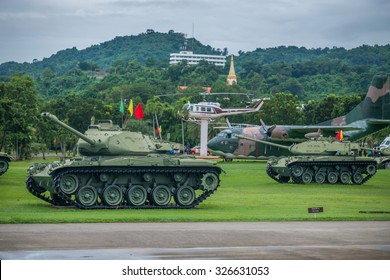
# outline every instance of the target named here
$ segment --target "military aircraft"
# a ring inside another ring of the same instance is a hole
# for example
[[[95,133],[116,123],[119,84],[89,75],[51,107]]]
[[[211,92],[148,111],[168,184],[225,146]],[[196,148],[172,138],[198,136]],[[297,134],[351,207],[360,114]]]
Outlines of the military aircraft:
[[[235,134],[286,145],[298,142],[306,141],[306,138],[315,138],[320,136],[327,137],[334,137],[339,130],[343,131],[344,137],[348,137],[348,141],[358,141],[369,135],[374,133],[390,125],[390,79],[386,76],[374,76],[365,99],[350,112],[345,115],[314,125],[303,126],[295,125],[278,125],[266,126],[263,122],[261,126],[240,127],[236,128],[234,127],[224,130],[208,142],[208,148],[212,151],[214,155],[219,155],[228,161],[237,158],[261,158],[273,156],[289,155],[289,150],[279,148],[245,139],[240,139],[234,136]]]
[[[248,94],[244,93],[218,92],[210,92],[211,88],[208,88],[208,90],[199,94],[203,96],[204,101],[197,103],[191,103],[189,102],[184,105],[182,110],[178,112],[183,119],[187,118],[191,121],[196,122],[200,122],[201,127],[200,148],[200,156],[206,156],[209,154],[207,149],[208,129],[208,125],[209,121],[215,118],[223,117],[227,118],[229,116],[234,115],[245,114],[259,111],[262,106],[266,100],[269,100],[269,98],[262,98],[257,100],[253,107],[239,108],[222,108],[218,102],[205,102],[205,96],[216,95],[244,95],[248,97]],[[176,96],[180,93],[173,94],[175,95],[170,94],[160,95],[158,96]],[[185,93],[193,95],[195,93]],[[229,121],[226,119],[227,123]]]
[[[210,119],[221,117],[226,117],[232,115],[244,114],[248,113],[257,112],[261,107],[266,99],[266,98],[259,100],[253,107],[249,108],[231,108],[225,109],[221,108],[219,103],[213,102],[202,102],[194,104],[189,103],[185,105],[185,108],[188,112],[189,119],[195,120],[200,120],[201,126],[200,151],[200,156],[207,156],[207,150],[208,128],[208,123]]]
[[[206,119],[222,117],[226,117],[226,116],[242,114],[256,112],[260,109],[264,102],[268,98],[263,98],[258,101],[253,107],[245,108],[221,108],[220,104],[216,102],[206,102],[192,103],[188,103],[184,105],[185,109],[188,113],[189,118],[202,119]]]

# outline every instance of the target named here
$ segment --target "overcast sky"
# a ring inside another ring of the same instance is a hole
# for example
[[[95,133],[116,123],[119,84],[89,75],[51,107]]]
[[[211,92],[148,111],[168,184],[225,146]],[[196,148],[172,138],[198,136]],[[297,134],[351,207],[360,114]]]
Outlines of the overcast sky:
[[[30,62],[34,59],[42,60],[63,49],[75,47],[80,50],[113,39],[117,36],[136,35],[150,29],[164,33],[172,30],[186,34],[199,40],[203,44],[222,49],[226,47],[231,55],[241,51],[252,51],[256,49],[286,45],[303,46],[307,48],[342,47],[349,49],[363,44],[374,45],[390,44],[390,0],[213,0],[0,0],[0,63],[9,61]]]

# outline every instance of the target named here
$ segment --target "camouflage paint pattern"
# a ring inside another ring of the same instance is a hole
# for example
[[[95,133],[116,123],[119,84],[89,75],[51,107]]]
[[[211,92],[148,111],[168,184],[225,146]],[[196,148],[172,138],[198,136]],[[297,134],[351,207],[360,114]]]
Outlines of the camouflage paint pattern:
[[[254,126],[243,128],[235,128],[224,130],[208,142],[208,147],[215,154],[227,158],[257,158],[275,156],[290,155],[288,151],[261,143],[255,143],[252,141],[244,139],[239,139],[233,134],[241,134],[247,137],[288,145],[292,143],[301,142],[306,140],[305,135],[313,135],[317,131],[321,131],[322,136],[327,137],[334,137],[337,130],[343,130],[344,137],[353,142],[358,141],[369,135],[384,129],[390,125],[390,82],[387,76],[381,76],[379,75],[374,77],[369,88],[365,99],[347,114],[315,125],[302,126],[286,125],[260,126]]]

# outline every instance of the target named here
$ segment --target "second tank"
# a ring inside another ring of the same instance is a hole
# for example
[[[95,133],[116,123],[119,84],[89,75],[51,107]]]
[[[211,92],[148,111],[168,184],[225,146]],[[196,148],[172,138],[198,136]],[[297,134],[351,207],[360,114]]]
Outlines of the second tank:
[[[362,149],[358,143],[336,141],[333,139],[320,139],[310,140],[297,144],[286,146],[257,139],[235,135],[238,137],[263,143],[285,149],[287,149],[291,152],[292,156],[272,157],[268,160],[266,170],[269,177],[280,183],[286,183],[290,182],[298,184],[308,184],[313,182],[321,184],[354,184],[361,185],[373,177],[377,170],[377,163],[374,158],[358,156]]]

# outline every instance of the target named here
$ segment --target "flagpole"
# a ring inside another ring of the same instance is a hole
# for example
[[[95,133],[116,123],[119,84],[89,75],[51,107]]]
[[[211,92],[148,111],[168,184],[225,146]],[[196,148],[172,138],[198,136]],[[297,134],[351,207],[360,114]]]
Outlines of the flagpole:
[[[129,114],[127,110],[126,112],[124,124],[126,125],[128,118],[128,116]],[[124,128],[126,127],[121,127]]]
[[[153,127],[153,134],[154,138],[156,138],[155,127],[155,122],[154,115],[152,119],[153,119],[153,125],[152,123]]]
[[[124,120],[123,121],[124,117],[124,107],[123,100],[121,97],[120,102],[120,106],[119,110],[121,113],[122,114],[121,119],[122,123],[121,127],[123,128],[123,124]]]
[[[184,131],[184,122],[182,117],[181,119],[182,133],[182,141],[183,147],[182,145],[183,149],[183,155],[185,152],[185,146]]]
[[[161,138],[159,139],[162,140],[160,129],[160,127],[158,121],[156,112],[154,112],[155,115],[157,128],[159,129],[158,134],[160,135],[157,135]]]

